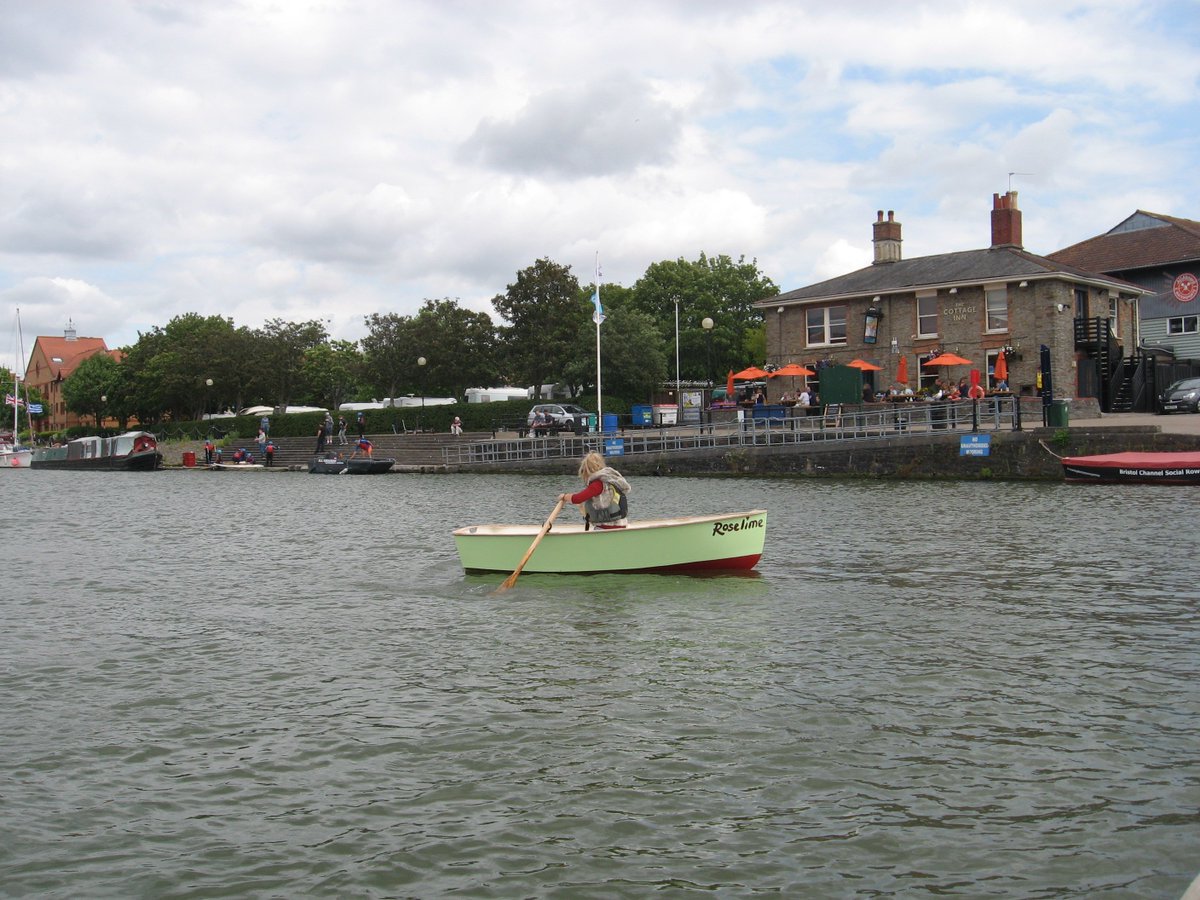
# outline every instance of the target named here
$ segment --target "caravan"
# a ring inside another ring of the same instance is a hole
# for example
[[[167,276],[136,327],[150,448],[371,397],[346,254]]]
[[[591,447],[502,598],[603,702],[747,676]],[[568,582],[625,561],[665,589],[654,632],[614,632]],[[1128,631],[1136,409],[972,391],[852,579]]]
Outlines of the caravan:
[[[479,403],[500,402],[517,399],[530,399],[532,395],[531,390],[527,388],[511,387],[490,387],[488,388],[471,388],[466,391],[467,402],[470,404]]]

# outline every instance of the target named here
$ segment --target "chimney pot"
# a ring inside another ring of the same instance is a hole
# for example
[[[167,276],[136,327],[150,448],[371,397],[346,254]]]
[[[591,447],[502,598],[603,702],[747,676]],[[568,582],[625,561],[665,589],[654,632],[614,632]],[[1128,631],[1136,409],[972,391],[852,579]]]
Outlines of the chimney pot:
[[[1018,206],[1016,192],[1010,191],[1003,195],[993,194],[993,208],[991,215],[992,247],[1015,247],[1021,250],[1023,241],[1021,212]]]
[[[878,210],[877,215],[877,220],[873,227],[874,258],[873,263],[880,264],[896,262],[901,259],[901,223],[895,221],[894,211],[888,210],[887,222],[883,217],[883,210]]]

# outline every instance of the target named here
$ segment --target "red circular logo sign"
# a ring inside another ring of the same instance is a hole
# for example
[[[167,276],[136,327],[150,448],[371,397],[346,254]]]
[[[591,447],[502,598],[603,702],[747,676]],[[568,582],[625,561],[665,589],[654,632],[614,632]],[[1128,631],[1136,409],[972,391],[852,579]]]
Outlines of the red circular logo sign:
[[[1200,282],[1195,275],[1188,273],[1183,273],[1176,277],[1173,284],[1173,293],[1175,298],[1180,302],[1189,302],[1195,299],[1200,291]]]

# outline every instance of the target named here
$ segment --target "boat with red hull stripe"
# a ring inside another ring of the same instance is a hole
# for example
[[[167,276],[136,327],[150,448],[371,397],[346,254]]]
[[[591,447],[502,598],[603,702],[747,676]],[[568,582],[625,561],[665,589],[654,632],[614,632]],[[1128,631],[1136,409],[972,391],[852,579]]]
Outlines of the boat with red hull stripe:
[[[749,571],[758,564],[763,552],[766,530],[766,511],[761,509],[738,513],[650,520],[632,520],[623,528],[587,530],[582,523],[556,523],[540,542],[522,570],[527,573],[637,573]],[[540,525],[492,525],[462,527],[453,533],[463,569],[470,572],[513,572],[540,530]]]
[[[1175,452],[1129,452],[1084,456],[1061,457],[1065,481],[1077,483],[1105,483],[1192,485],[1200,484],[1200,451],[1179,451]]]

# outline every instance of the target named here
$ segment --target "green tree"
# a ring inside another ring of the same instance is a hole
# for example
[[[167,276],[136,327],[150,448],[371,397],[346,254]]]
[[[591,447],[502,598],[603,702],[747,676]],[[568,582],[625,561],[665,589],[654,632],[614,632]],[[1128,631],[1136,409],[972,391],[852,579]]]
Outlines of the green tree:
[[[212,412],[227,410],[236,411],[249,405],[257,405],[253,401],[266,401],[272,396],[269,366],[264,348],[266,338],[254,329],[242,325],[226,337],[223,353],[210,359],[205,371],[212,369],[204,376],[213,380],[208,401]]]
[[[306,354],[326,341],[328,336],[323,324],[315,320],[299,323],[288,322],[278,318],[267,321],[261,329],[256,330],[256,358],[260,365],[259,375],[266,397],[272,398],[275,406],[282,407],[287,406],[303,387],[303,376]]]
[[[460,306],[457,300],[444,298],[440,300],[426,300],[412,322],[412,337],[417,343],[415,349],[427,359],[426,371],[419,373],[426,391],[462,400],[468,387],[489,385],[497,376],[495,357],[496,332],[491,319],[486,313],[473,312]]]
[[[62,388],[63,401],[68,410],[80,416],[92,415],[98,429],[106,413],[109,393],[114,392],[118,382],[119,363],[107,353],[97,353],[85,359],[64,381]]]
[[[195,312],[174,317],[164,328],[155,327],[140,336],[135,344],[123,350],[122,377],[115,387],[116,396],[109,404],[119,417],[135,416],[144,424],[166,417],[181,419],[199,418],[206,400],[215,407],[220,405],[220,395],[231,390],[233,381],[245,366],[245,358],[232,320],[217,316],[204,317]],[[208,390],[205,381],[213,378],[213,388]]]
[[[759,271],[756,259],[748,262],[742,256],[735,262],[728,256],[709,257],[702,253],[694,263],[680,259],[651,264],[633,288],[632,303],[658,323],[660,334],[671,349],[670,379],[674,377],[675,317],[678,300],[680,377],[685,380],[707,380],[711,346],[711,364],[719,382],[728,368],[740,369],[752,363],[764,363],[763,349],[764,329],[762,313],[753,306],[754,302],[780,293],[777,286]],[[706,316],[715,322],[710,335],[705,334],[701,323]]]
[[[415,334],[412,319],[395,313],[370,314],[365,320],[369,332],[360,342],[363,352],[363,381],[383,398],[393,398],[401,395],[403,387],[417,383],[417,357],[421,355],[417,348],[419,342]]]
[[[362,370],[362,357],[355,342],[340,340],[323,343],[310,349],[304,355],[303,381],[307,388],[306,400],[316,405],[324,406],[331,410],[337,410],[342,403],[357,395],[359,388],[359,375]]]
[[[619,397],[630,402],[647,401],[667,378],[667,356],[664,344],[655,322],[646,314],[618,302],[610,304],[603,300],[605,319],[600,328],[601,390],[604,395]],[[596,372],[595,345],[595,323],[590,321],[580,329],[576,346],[592,348],[592,353],[578,353],[566,370],[566,378],[574,394],[594,403]],[[589,298],[586,308],[593,309]]]
[[[541,258],[531,266],[517,273],[517,280],[507,286],[506,293],[495,297],[492,302],[498,312],[509,325],[501,328],[502,368],[521,383],[534,386],[536,396],[540,396],[542,385],[561,380],[577,356],[584,352],[578,343],[580,330],[589,319],[588,313],[579,303],[580,285],[569,268]]]

